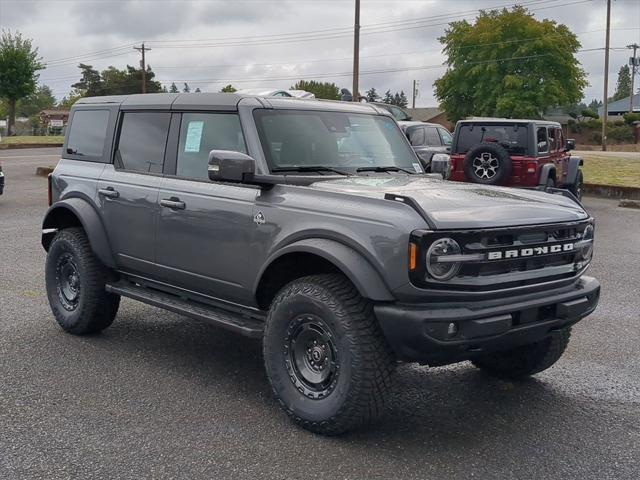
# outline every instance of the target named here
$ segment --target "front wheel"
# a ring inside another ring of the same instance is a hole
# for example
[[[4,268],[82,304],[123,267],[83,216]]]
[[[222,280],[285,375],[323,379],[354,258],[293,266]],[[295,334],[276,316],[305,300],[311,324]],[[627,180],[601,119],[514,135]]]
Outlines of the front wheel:
[[[569,186],[568,190],[579,200],[583,199],[582,198],[583,188],[584,179],[582,170],[578,170],[578,171],[574,185]]]
[[[280,405],[297,424],[316,433],[336,435],[372,422],[383,412],[390,386],[395,360],[378,326],[370,302],[362,298],[350,282],[342,275],[328,274],[301,278],[284,287],[273,302],[268,316],[263,343],[263,351],[267,375]]]
[[[571,333],[571,327],[554,332],[549,336],[540,341],[530,344],[521,346],[507,351],[494,353],[474,359],[473,364],[488,374],[500,378],[510,380],[520,380],[548,369],[558,361],[567,347]]]
[[[82,228],[70,228],[59,231],[51,242],[47,256],[45,270],[47,296],[56,321],[66,332],[79,335],[97,332],[106,328],[113,322],[119,306],[120,296],[105,292],[105,284],[112,274],[93,254],[87,236]]]

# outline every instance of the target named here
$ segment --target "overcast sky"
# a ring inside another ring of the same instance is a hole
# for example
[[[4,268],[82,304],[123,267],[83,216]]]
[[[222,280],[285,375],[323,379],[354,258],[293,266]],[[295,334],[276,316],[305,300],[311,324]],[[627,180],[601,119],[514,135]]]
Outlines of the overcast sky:
[[[150,0],[0,0],[0,27],[19,31],[33,40],[48,67],[41,72],[40,81],[50,86],[58,99],[69,93],[71,84],[79,79],[77,63],[88,63],[101,70],[111,65],[121,68],[139,63],[140,55],[132,46],[144,40],[152,50],[147,53],[147,61],[163,84],[188,82],[192,89],[198,87],[203,91],[217,91],[229,82],[238,88],[289,88],[299,78],[332,81],[342,87],[351,87],[353,0],[295,0],[288,1],[228,0],[224,1]],[[464,18],[472,20],[479,8],[513,5],[506,0],[361,0],[361,93],[374,85],[379,92],[403,90],[409,95],[413,78],[418,80],[420,93],[416,106],[436,106],[432,84],[444,71],[440,45],[437,38],[443,34],[447,22]],[[520,0],[539,18],[549,18],[565,24],[577,35],[585,50],[604,47],[606,0]],[[640,0],[613,0],[611,25],[610,94],[614,92],[618,69],[627,62],[631,52],[623,47],[635,42],[640,44]],[[579,53],[578,58],[588,75],[590,85],[585,92],[586,101],[602,98],[604,55],[603,49]]]

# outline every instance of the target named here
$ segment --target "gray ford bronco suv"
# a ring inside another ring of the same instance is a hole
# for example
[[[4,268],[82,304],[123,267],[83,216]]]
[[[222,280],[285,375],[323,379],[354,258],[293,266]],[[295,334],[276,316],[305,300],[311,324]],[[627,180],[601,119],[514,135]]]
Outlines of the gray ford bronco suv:
[[[381,414],[392,387],[392,375],[398,360],[438,366],[467,360],[490,375],[517,380],[548,368],[560,358],[568,343],[572,326],[597,308],[600,284],[584,274],[593,253],[594,221],[570,195],[450,182],[425,174],[414,151],[393,118],[373,105],[226,94],[150,94],[82,99],[74,105],[61,159],[49,180],[50,205],[43,222],[42,244],[47,252],[45,285],[54,317],[65,331],[78,335],[102,331],[114,321],[121,297],[127,297],[262,340],[266,374],[282,407],[295,422],[316,433],[337,434],[368,423]]]

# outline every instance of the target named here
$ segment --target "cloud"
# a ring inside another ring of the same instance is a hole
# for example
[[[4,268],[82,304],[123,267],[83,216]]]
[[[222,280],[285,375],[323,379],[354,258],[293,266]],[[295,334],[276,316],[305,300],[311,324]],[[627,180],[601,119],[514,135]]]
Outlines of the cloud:
[[[68,0],[64,1],[0,0],[0,27],[19,30],[32,39],[49,65],[41,75],[41,81],[50,85],[57,97],[65,95],[78,77],[77,64],[81,61],[100,69],[113,65],[122,68],[127,64],[136,65],[141,56],[131,46],[144,40],[152,49],[146,58],[164,84],[187,82],[194,87],[213,92],[228,82],[243,88],[258,87],[288,88],[299,78],[328,80],[350,88],[351,80],[353,5],[351,1],[309,0],[266,1],[262,0],[209,1],[165,0]],[[449,21],[464,18],[472,19],[474,10],[509,3],[505,0],[408,1],[362,1],[361,71],[361,92],[373,86],[379,91],[410,91],[413,79],[420,81],[419,107],[436,105],[432,90],[433,81],[443,73],[443,58],[438,40]],[[534,11],[537,18],[549,18],[565,24],[578,35],[585,49],[602,47],[604,42],[604,2],[574,4],[569,1],[551,0],[530,8],[552,7]],[[613,4],[611,46],[618,47],[640,40],[640,1],[616,0]],[[603,81],[603,50],[579,53],[578,59],[589,74],[590,85],[585,92],[586,99],[601,98]],[[610,83],[612,94],[619,67],[628,61],[629,51],[611,50]],[[430,17],[429,23],[398,23]],[[372,34],[372,27],[384,32]],[[293,32],[299,35],[286,37]]]

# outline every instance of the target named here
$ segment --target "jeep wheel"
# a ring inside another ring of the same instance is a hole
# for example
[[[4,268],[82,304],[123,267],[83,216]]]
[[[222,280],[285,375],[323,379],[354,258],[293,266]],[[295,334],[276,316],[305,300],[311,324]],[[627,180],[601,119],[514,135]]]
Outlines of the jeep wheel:
[[[568,344],[572,328],[568,328],[554,332],[548,337],[538,342],[526,345],[504,352],[498,352],[472,360],[473,364],[488,374],[500,378],[510,380],[520,380],[548,369],[560,359]]]
[[[48,251],[45,270],[47,296],[55,319],[66,332],[79,335],[97,332],[106,328],[113,322],[119,306],[120,296],[105,292],[105,281],[111,277],[111,272],[97,260],[92,251],[85,233],[81,228],[70,228],[58,232],[52,241]]]
[[[271,305],[263,341],[263,351],[267,375],[280,405],[297,424],[316,433],[336,435],[369,423],[383,412],[395,364],[394,358],[379,328],[370,303],[362,298],[350,282],[341,275],[329,274],[301,278],[287,285],[280,291]]]
[[[497,185],[505,183],[511,174],[512,166],[511,158],[506,150],[502,147],[496,144],[481,144],[469,150],[465,157],[463,164],[465,175],[469,182],[493,185]]]
[[[583,177],[583,173],[581,169],[577,173],[575,184],[569,186],[568,189],[578,200],[582,200],[583,184],[584,180]]]

